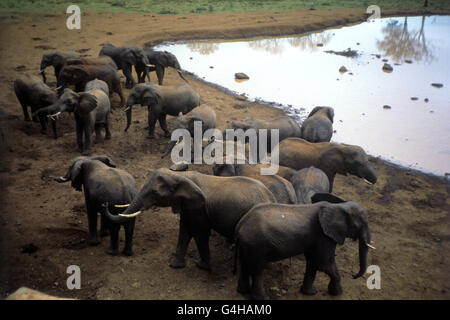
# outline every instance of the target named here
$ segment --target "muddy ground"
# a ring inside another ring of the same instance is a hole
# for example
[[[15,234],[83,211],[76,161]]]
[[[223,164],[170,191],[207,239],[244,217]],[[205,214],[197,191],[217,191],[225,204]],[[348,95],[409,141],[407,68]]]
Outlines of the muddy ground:
[[[213,232],[211,246],[213,272],[209,273],[198,269],[194,263],[197,253],[194,243],[189,246],[187,267],[183,269],[170,269],[168,262],[176,246],[179,217],[166,208],[146,212],[137,219],[133,257],[110,256],[105,253],[110,239],[105,238],[99,246],[87,246],[87,222],[83,195],[70,187],[53,182],[51,178],[64,174],[72,158],[77,156],[73,115],[64,114],[57,125],[62,136],[55,141],[50,135],[41,135],[38,123],[24,122],[22,112],[13,90],[13,81],[22,72],[38,74],[41,54],[54,50],[78,50],[88,56],[97,56],[101,44],[108,42],[118,45],[142,45],[173,39],[238,38],[254,36],[292,34],[360,21],[365,17],[363,10],[265,12],[239,14],[185,15],[119,15],[91,13],[82,16],[82,28],[79,32],[66,30],[64,15],[28,16],[0,22],[0,112],[1,144],[0,181],[1,185],[0,244],[0,298],[23,285],[55,295],[85,299],[245,299],[236,291],[237,276],[232,275],[233,254],[224,238]],[[304,260],[294,259],[273,263],[265,273],[265,286],[272,299],[446,299],[450,299],[449,262],[449,183],[443,179],[397,167],[373,158],[372,163],[378,174],[378,184],[369,186],[354,176],[338,176],[335,182],[335,192],[343,197],[360,202],[367,210],[376,250],[370,251],[369,265],[375,264],[381,267],[381,290],[369,290],[366,285],[367,276],[354,281],[350,275],[358,270],[357,244],[349,240],[337,250],[337,263],[341,271],[344,295],[334,298],[326,293],[328,278],[320,272],[316,279],[317,295],[310,298],[299,293],[305,265]],[[119,99],[115,95],[111,102],[115,108],[112,118],[112,139],[93,146],[93,153],[109,155],[119,166],[132,174],[141,188],[150,170],[171,165],[170,159],[160,159],[168,141],[157,126],[157,139],[146,139],[146,108],[134,107],[134,122],[128,132],[124,134],[125,114],[118,109]],[[248,108],[234,108],[234,104],[243,104],[237,98],[190,78],[190,83],[201,96],[201,102],[214,107],[218,116],[218,128],[223,129],[232,120],[250,116],[266,119],[281,115],[283,111],[254,103],[246,103]],[[80,266],[82,273],[82,289],[70,291],[66,286],[66,268],[73,264]],[[173,70],[167,70],[165,84],[174,84],[182,81]],[[37,246],[37,252],[22,253],[23,247],[30,244]],[[195,166],[196,171],[212,173],[208,166]],[[54,84],[55,80],[49,69],[49,82]]]

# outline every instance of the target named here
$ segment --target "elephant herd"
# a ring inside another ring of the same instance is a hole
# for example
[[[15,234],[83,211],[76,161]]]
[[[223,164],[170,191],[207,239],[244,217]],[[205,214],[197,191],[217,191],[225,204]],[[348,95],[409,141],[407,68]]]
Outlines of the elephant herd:
[[[353,278],[361,277],[366,272],[368,248],[372,248],[367,214],[361,204],[346,200],[332,193],[335,174],[354,175],[372,184],[376,183],[377,177],[363,149],[358,146],[330,142],[333,132],[334,109],[330,107],[315,107],[301,125],[288,116],[267,120],[249,118],[233,121],[230,128],[243,130],[278,129],[279,143],[273,144],[269,136],[267,150],[271,153],[278,153],[279,169],[276,175],[261,175],[260,170],[268,165],[261,163],[255,165],[237,160],[209,165],[212,174],[155,167],[140,190],[132,176],[118,167],[109,156],[91,156],[91,136],[94,130],[98,141],[102,128],[106,130],[105,139],[111,139],[110,122],[110,94],[117,93],[126,109],[126,132],[132,123],[132,107],[139,104],[148,108],[149,139],[154,137],[157,121],[167,138],[171,136],[166,121],[166,115],[174,116],[174,129],[186,129],[193,137],[194,122],[201,122],[203,131],[216,128],[216,113],[210,106],[200,104],[200,96],[188,84],[174,85],[162,85],[165,67],[173,67],[185,81],[179,63],[173,54],[134,47],[116,47],[107,43],[101,50],[98,58],[84,58],[73,52],[57,52],[43,55],[41,65],[42,79],[29,74],[20,75],[14,83],[14,90],[23,110],[25,121],[31,121],[26,107],[31,106],[33,120],[40,121],[43,132],[47,130],[47,120],[51,121],[55,138],[57,116],[63,112],[73,112],[75,117],[77,146],[82,155],[72,160],[65,175],[53,179],[59,183],[71,182],[73,188],[84,193],[88,219],[90,245],[99,245],[101,237],[110,236],[109,255],[119,254],[119,231],[122,225],[125,231],[125,244],[123,255],[133,255],[133,236],[136,217],[144,211],[156,207],[171,207],[172,212],[180,215],[178,239],[175,254],[169,264],[171,268],[183,268],[186,264],[186,254],[190,241],[194,238],[200,257],[196,264],[200,269],[211,270],[209,239],[212,229],[234,243],[235,269],[239,260],[238,292],[248,294],[255,299],[267,299],[263,284],[263,270],[268,263],[302,254],[306,257],[306,269],[300,292],[313,295],[317,292],[313,284],[317,270],[326,273],[330,278],[328,292],[334,296],[342,293],[341,281],[335,260],[336,244],[342,245],[346,237],[359,241],[359,271]],[[57,84],[56,91],[46,85],[45,68],[50,65],[54,67]],[[118,70],[122,70],[126,78],[125,86],[131,90],[126,100],[123,95]],[[159,85],[150,82],[149,71],[156,71]],[[181,141],[170,141],[165,156]],[[131,72],[134,64],[139,84],[134,81]],[[100,233],[96,225],[99,213],[101,220]],[[75,90],[69,89],[72,84]]]

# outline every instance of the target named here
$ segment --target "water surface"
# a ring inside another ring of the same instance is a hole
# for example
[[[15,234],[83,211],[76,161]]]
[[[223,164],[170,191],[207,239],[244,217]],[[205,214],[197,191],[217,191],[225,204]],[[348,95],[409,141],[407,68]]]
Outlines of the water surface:
[[[162,45],[157,49],[170,51],[177,56],[183,69],[187,70],[206,80],[240,93],[245,93],[251,100],[257,98],[292,106],[291,112],[304,118],[313,107],[323,105],[335,108],[334,136],[331,140],[362,146],[369,154],[381,157],[406,166],[441,175],[450,171],[450,66],[450,16],[428,16],[418,17],[386,18],[351,26],[292,37],[257,39],[242,41],[203,41]],[[344,51],[350,48],[357,51],[357,57],[345,57],[324,51]],[[251,78],[247,81],[236,81],[233,76],[237,72],[244,72]],[[383,72],[384,58],[393,68],[392,72]],[[443,88],[434,88],[430,83],[443,83]],[[348,70],[345,74],[338,71],[344,65]]]

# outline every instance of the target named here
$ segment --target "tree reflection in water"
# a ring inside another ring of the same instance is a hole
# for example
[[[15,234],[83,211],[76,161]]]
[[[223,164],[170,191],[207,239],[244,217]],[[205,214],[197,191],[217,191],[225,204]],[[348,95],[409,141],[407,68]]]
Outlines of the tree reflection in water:
[[[426,43],[424,27],[425,25],[425,16],[422,16],[421,26],[419,30],[408,30],[408,24],[407,17],[404,18],[403,24],[401,24],[396,20],[390,21],[386,26],[381,29],[384,36],[384,40],[376,40],[377,48],[381,51],[383,51],[385,56],[388,56],[398,62],[408,59],[412,59],[416,61],[420,61],[423,59],[424,61],[431,62],[434,58],[432,54],[432,46]]]
[[[197,52],[201,54],[202,55],[208,55],[213,53],[219,49],[219,45],[215,43],[209,42],[203,41],[205,42],[199,41],[201,42],[191,42],[187,43],[187,47],[192,51],[190,52]]]

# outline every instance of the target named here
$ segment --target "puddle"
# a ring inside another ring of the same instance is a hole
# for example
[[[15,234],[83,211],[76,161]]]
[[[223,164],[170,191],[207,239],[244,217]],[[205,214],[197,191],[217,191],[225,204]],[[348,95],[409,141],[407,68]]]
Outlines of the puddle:
[[[450,16],[428,16],[418,17],[386,18],[351,26],[293,37],[256,39],[244,41],[203,41],[160,45],[157,49],[170,51],[177,56],[182,67],[209,82],[217,84],[240,94],[244,93],[250,98],[276,102],[288,106],[291,114],[305,117],[314,106],[331,106],[335,109],[334,134],[332,141],[360,145],[371,155],[378,156],[396,163],[440,175],[450,172],[450,37]],[[243,72],[251,78],[246,81],[236,81],[234,75],[238,72]],[[444,84],[441,88],[433,87],[432,83]],[[343,65],[347,72],[338,72]],[[393,70],[383,68],[387,63]]]

